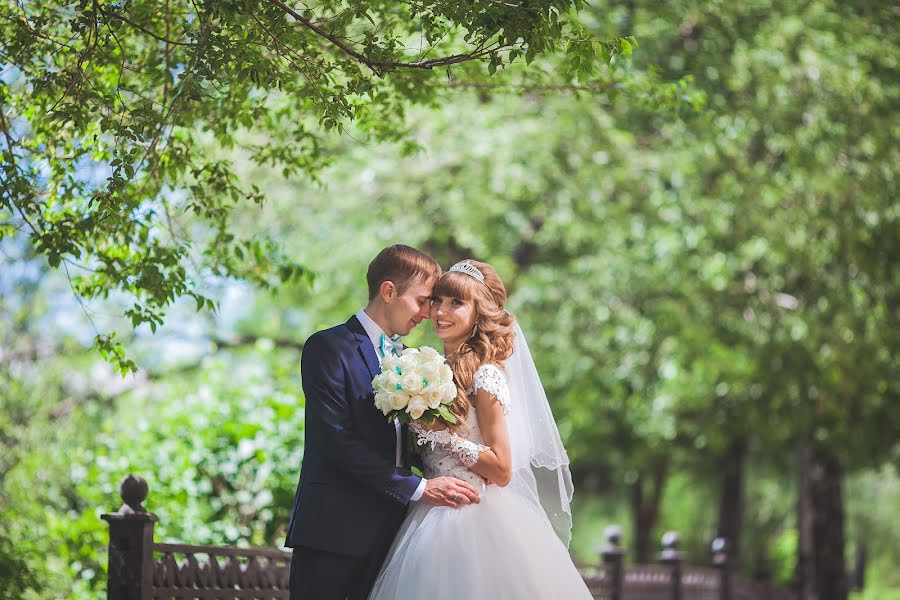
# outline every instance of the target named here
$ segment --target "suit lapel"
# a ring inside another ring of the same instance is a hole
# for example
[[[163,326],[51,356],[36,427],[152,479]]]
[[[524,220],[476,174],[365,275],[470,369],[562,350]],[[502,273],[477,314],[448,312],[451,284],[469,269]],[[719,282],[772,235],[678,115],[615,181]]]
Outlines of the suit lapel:
[[[353,334],[358,343],[358,350],[365,364],[368,369],[372,379],[380,373],[381,369],[375,350],[369,337],[362,325],[356,317],[352,316],[347,322],[346,325]]]

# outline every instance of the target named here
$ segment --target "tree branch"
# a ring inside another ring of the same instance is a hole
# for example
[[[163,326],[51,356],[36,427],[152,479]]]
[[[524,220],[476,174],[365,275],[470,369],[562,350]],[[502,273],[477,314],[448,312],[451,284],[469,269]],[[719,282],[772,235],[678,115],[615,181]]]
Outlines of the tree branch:
[[[496,50],[495,49],[478,51],[473,53],[459,54],[421,61],[410,62],[378,60],[372,60],[341,40],[338,36],[333,35],[315,23],[300,14],[280,0],[270,0],[271,3],[279,8],[297,21],[347,54],[368,67],[377,74],[387,70],[402,68],[430,70],[434,68],[476,60]]]
[[[491,90],[503,92],[518,92],[527,93],[550,92],[571,92],[576,93],[581,92],[592,93],[596,94],[615,90],[614,86],[583,85],[575,84],[531,84],[466,82],[454,80],[448,83],[447,87],[453,89],[464,89]]]
[[[169,39],[167,37],[161,36],[146,28],[130,20],[125,16],[113,11],[108,11],[101,9],[100,12],[106,17],[120,20],[155,39],[164,43],[190,47],[196,46],[196,43],[192,42],[182,42]]]
[[[231,338],[214,337],[211,341],[221,348],[232,348],[249,346],[264,340],[269,341],[277,348],[284,348],[302,351],[304,347],[304,342],[291,338],[273,338],[264,336],[252,335],[243,335]]]
[[[68,95],[70,91],[74,88],[77,82],[84,77],[83,67],[85,62],[93,51],[97,46],[99,39],[98,24],[95,16],[92,29],[88,31],[85,50],[80,55],[77,61],[74,73],[70,82],[63,94],[49,109],[47,113],[53,113]],[[90,32],[93,32],[93,37]]]
[[[12,167],[17,167],[15,157],[14,150],[13,152],[14,145],[6,118],[5,113],[0,109],[0,129],[3,133],[6,141],[8,158]]]
[[[14,172],[24,173],[16,162],[16,158],[14,150],[14,141],[10,132],[9,123],[4,112],[0,106],[0,130],[2,130],[7,146],[6,151],[9,161],[9,165]],[[40,232],[36,226],[29,220],[23,209],[10,194],[9,197],[9,203],[16,208],[24,222],[31,230],[35,236],[40,236]]]

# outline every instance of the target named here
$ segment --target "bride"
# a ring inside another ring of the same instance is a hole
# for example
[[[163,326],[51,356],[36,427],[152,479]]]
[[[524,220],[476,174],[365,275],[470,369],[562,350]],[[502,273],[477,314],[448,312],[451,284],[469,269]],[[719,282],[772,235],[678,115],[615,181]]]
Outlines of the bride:
[[[416,503],[402,525],[370,595],[369,600],[420,599],[586,599],[593,598],[567,553],[571,527],[570,501],[572,489],[568,460],[524,337],[513,316],[505,311],[506,289],[494,269],[488,264],[468,259],[453,266],[436,284],[430,316],[454,375],[459,394],[450,411],[458,418],[454,426],[411,424],[421,448],[426,477],[455,476],[481,489],[480,502],[456,509]]]

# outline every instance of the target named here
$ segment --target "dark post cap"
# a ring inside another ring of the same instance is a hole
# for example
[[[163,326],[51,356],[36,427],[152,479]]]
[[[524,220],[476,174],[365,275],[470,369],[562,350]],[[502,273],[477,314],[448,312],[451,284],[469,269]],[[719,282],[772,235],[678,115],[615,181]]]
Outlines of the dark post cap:
[[[662,545],[662,550],[660,554],[660,560],[665,563],[672,563],[682,560],[682,554],[677,550],[680,542],[680,537],[678,533],[673,531],[669,531],[664,534],[661,541]]]
[[[158,520],[157,516],[149,512],[141,505],[148,495],[148,485],[142,477],[133,474],[129,474],[120,481],[119,492],[124,503],[116,512],[102,514],[101,518],[111,524],[116,523],[153,523]]]
[[[604,537],[606,541],[610,545],[615,546],[619,546],[621,542],[621,528],[617,525],[608,525],[604,530]]]
[[[719,566],[725,565],[727,561],[728,542],[726,538],[722,537],[717,537],[712,541],[711,546],[712,560],[714,565]]]
[[[142,477],[133,474],[129,474],[121,480],[119,485],[120,495],[124,502],[123,506],[119,510],[119,514],[126,514],[147,513],[146,509],[142,506],[142,502],[147,498],[149,490],[148,485]]]
[[[607,556],[624,555],[624,551],[621,547],[621,528],[617,525],[609,525],[604,530],[604,537],[605,543],[601,551],[602,555]]]

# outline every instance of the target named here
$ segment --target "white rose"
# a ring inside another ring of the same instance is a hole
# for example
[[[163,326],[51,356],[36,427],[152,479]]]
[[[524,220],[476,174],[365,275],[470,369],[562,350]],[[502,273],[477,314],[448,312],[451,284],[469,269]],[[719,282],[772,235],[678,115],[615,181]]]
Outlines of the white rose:
[[[390,382],[386,376],[386,373],[382,373],[377,376],[373,381],[373,389],[376,393],[381,392],[385,392],[393,391],[391,387]]]
[[[429,384],[439,384],[441,375],[440,364],[432,362],[423,364],[419,367],[418,371],[424,379],[428,380]]]
[[[406,410],[414,420],[421,418],[428,406],[422,395],[415,395],[411,397],[408,407]]]
[[[410,372],[403,375],[400,379],[400,384],[405,392],[412,394],[417,394],[421,392],[424,386],[423,384],[422,377],[418,374],[414,372]]]
[[[394,392],[389,394],[389,400],[391,409],[395,410],[399,410],[404,409],[407,405],[409,401],[409,397],[407,394],[400,392]]]
[[[443,395],[439,386],[430,386],[425,389],[422,395],[426,402],[429,409],[436,409],[440,406]]]
[[[385,392],[379,392],[375,394],[375,406],[382,412],[386,415],[391,411],[391,406],[390,401],[389,394]]]
[[[378,377],[381,378],[378,387],[375,391],[383,391],[389,393],[397,392],[397,386],[400,382],[400,377],[395,371],[386,371],[381,373]]]
[[[451,404],[457,397],[458,391],[456,386],[451,382],[445,383],[440,386],[442,399],[441,402],[443,404]]]
[[[418,361],[414,354],[406,354],[398,358],[399,367],[402,375],[404,375],[415,370],[418,365]]]
[[[401,352],[401,356],[416,356],[419,354],[419,350],[415,348],[406,348]]]
[[[433,348],[428,346],[424,346],[419,348],[420,360],[425,361],[431,361],[435,359],[439,359],[443,362],[443,357]]]
[[[384,357],[381,363],[382,372],[396,372],[396,369],[399,365],[399,357],[398,357],[392,355]]]
[[[440,379],[442,383],[451,382],[453,378],[453,374],[452,370],[449,365],[445,363],[440,366]]]
[[[383,386],[383,378],[381,374],[379,374],[373,379],[372,384],[373,390],[377,393]]]

